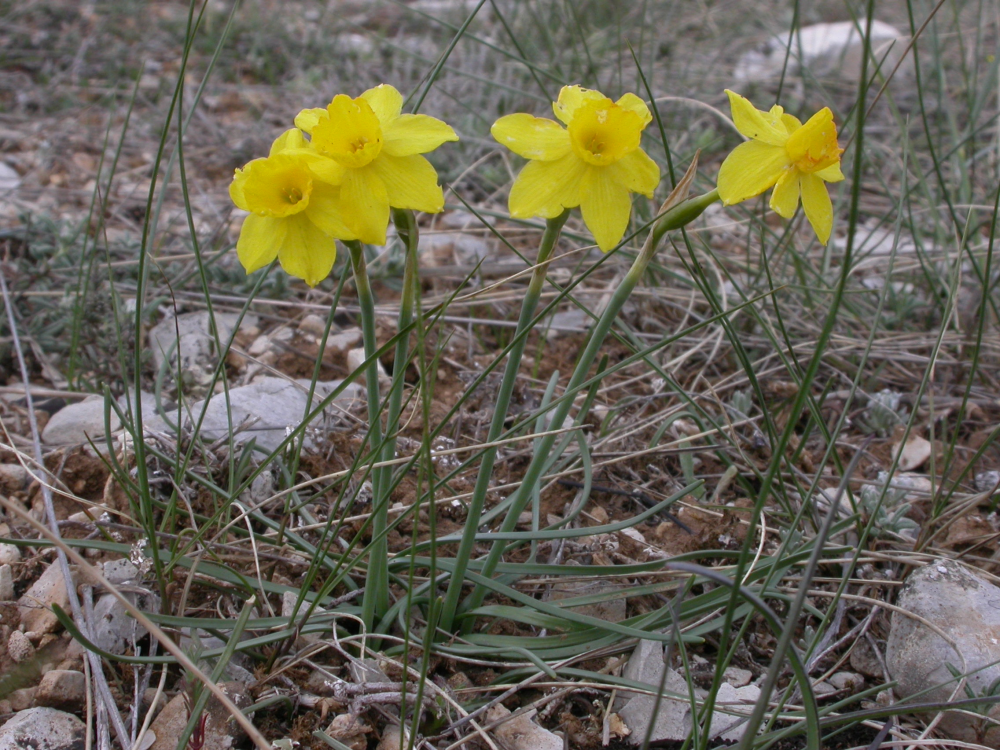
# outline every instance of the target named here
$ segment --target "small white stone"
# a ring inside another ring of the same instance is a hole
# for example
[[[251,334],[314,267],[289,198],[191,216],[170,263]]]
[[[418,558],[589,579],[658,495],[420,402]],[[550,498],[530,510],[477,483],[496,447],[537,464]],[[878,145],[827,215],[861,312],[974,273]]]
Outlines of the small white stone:
[[[340,352],[345,352],[354,347],[362,341],[362,331],[358,328],[350,328],[337,333],[333,333],[327,338],[326,343],[327,348]]]
[[[258,358],[270,349],[271,341],[270,337],[266,335],[261,335],[253,342],[247,351],[248,354],[253,357]]]
[[[11,166],[4,162],[0,162],[0,192],[4,192],[14,190],[20,185],[21,179],[20,174]]]
[[[931,443],[922,437],[915,435],[911,435],[905,444],[901,446],[897,445],[894,451],[894,457],[898,455],[898,468],[903,471],[911,471],[921,466],[930,458],[932,451]]]
[[[326,321],[318,315],[314,314],[308,314],[298,323],[298,330],[304,333],[311,334],[318,337],[324,334],[326,327]]]
[[[736,688],[744,687],[750,683],[753,677],[753,673],[748,670],[731,666],[724,671],[723,676],[724,681]]]
[[[347,354],[347,368],[349,373],[352,374],[358,370],[366,360],[365,351],[363,347],[350,349]],[[376,360],[376,365],[380,381],[388,378],[381,361]]]
[[[7,645],[7,651],[12,660],[17,663],[22,663],[34,657],[36,650],[34,646],[25,634],[17,629],[11,632]]]
[[[19,547],[15,545],[7,543],[0,543],[0,564],[10,564],[18,562],[21,560],[21,552]]]

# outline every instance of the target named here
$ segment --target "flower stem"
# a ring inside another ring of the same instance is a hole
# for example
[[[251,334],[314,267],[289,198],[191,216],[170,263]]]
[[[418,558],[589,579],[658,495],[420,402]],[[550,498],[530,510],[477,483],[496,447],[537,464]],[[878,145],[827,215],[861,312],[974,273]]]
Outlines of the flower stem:
[[[719,199],[717,189],[688,200],[672,208],[656,222],[642,248],[622,282],[614,292],[608,305],[595,325],[585,348],[578,359],[564,394],[549,423],[554,429],[564,425],[574,404],[574,396],[588,378],[589,372],[619,312],[644,274],[663,236],[669,231],[683,227],[695,219],[712,203]],[[532,460],[519,486],[511,496],[507,513],[499,531],[503,533],[513,531],[520,514],[531,497],[532,488],[536,486],[550,461],[550,454],[558,435],[548,434],[540,439]],[[503,541],[493,542],[483,566],[482,575],[487,578],[493,575],[506,546]],[[485,586],[477,585],[462,607],[465,612],[475,609],[481,604],[486,593]],[[466,535],[475,534],[471,514],[466,526]],[[462,628],[468,632],[474,621],[470,617]],[[464,559],[460,553],[458,557],[459,563]]]
[[[382,461],[389,461],[395,457],[395,448],[405,380],[406,367],[409,361],[409,341],[418,281],[418,230],[415,217],[412,211],[407,209],[392,209],[393,222],[406,248],[403,282],[397,328],[397,338],[388,408],[386,439],[382,455]],[[386,487],[391,476],[391,467],[383,467],[386,477]]]
[[[418,280],[418,230],[414,214],[410,210],[392,209],[392,218],[406,249],[402,292],[398,317],[397,332],[392,378],[388,400],[385,439],[382,445],[380,460],[386,462],[395,458],[395,454],[409,352],[410,327],[412,323]],[[388,518],[387,511],[393,486],[392,466],[383,466],[375,469],[373,488],[372,559],[370,563],[368,585],[373,583],[373,570],[380,576],[377,580],[381,587],[384,581],[384,596],[380,593],[376,595],[373,611],[377,619],[383,618],[389,608],[388,583],[388,551],[386,537]],[[379,561],[376,567],[374,562],[376,556]]]
[[[568,209],[558,217],[547,220],[545,231],[541,240],[537,260],[523,302],[521,311],[498,394],[490,427],[486,440],[487,444],[495,442],[502,432],[514,386],[517,378],[530,327],[541,295],[551,255],[569,213]],[[442,609],[440,625],[441,632],[450,632],[454,622],[468,561],[471,556],[493,472],[497,451],[497,447],[489,447],[483,452],[476,484],[471,498],[463,534],[455,560],[455,569],[451,576]]]
[[[366,628],[371,629],[376,619],[388,610],[389,599],[387,545],[384,532],[387,522],[388,497],[384,496],[383,473],[380,469],[373,472],[372,542],[369,546],[368,571],[362,605],[362,618]],[[344,242],[350,253],[361,314],[363,341],[366,359],[372,358],[377,350],[375,306],[366,266],[362,244],[355,240]],[[366,381],[369,422],[369,445],[373,451],[382,445],[378,367],[376,362],[371,362],[366,371]]]

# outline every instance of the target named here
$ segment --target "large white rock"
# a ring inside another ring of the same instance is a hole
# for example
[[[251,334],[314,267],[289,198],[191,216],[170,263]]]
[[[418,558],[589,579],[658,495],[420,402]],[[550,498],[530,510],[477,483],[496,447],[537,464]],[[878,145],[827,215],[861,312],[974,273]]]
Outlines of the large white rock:
[[[51,417],[42,432],[42,441],[51,445],[59,445],[83,443],[94,440],[100,449],[106,432],[105,413],[105,400],[103,395],[95,395],[62,408]],[[143,416],[145,421],[154,415],[156,410],[156,397],[149,393],[141,393]],[[115,411],[111,408],[108,423],[113,435],[122,428],[121,422]],[[123,412],[128,413],[128,402],[124,395],[117,399],[117,403]],[[135,408],[133,400],[131,409]]]
[[[99,598],[94,607],[93,638],[95,645],[110,653],[120,655],[135,648],[135,643],[147,635],[146,629],[135,620],[121,602],[111,594],[104,594]],[[125,594],[134,605],[144,612],[158,612],[160,604],[159,596],[151,592],[140,593],[129,589]]]
[[[24,750],[28,748],[35,750],[79,750],[84,747],[86,729],[86,725],[74,715],[51,708],[40,707],[19,711],[0,728],[0,750]]]
[[[835,77],[850,81],[857,81],[860,75],[864,41],[853,22],[809,24],[791,36],[787,31],[771,37],[758,48],[743,54],[734,70],[734,79],[745,82],[762,81],[779,77],[785,64],[786,51],[791,40],[791,52],[788,56],[787,74],[795,74],[805,67],[816,78]],[[887,75],[900,59],[908,43],[908,37],[889,24],[874,20],[871,31],[871,48],[875,61],[882,61],[880,70]],[[912,71],[912,56],[907,57],[896,76],[909,75]],[[868,69],[870,76],[875,70],[870,59]]]
[[[213,374],[219,359],[215,338],[212,334],[213,324],[217,331],[219,340],[224,347],[228,343],[239,318],[237,314],[216,312],[213,317],[206,311],[197,311],[162,320],[149,333],[149,347],[152,351],[154,365],[158,371],[165,366],[167,377],[171,379],[180,369],[181,385],[180,390],[193,395],[203,395],[211,384]],[[243,327],[256,326],[257,316],[246,315],[241,322]]]
[[[261,377],[248,385],[230,389],[228,411],[224,394],[216,394],[209,399],[206,408],[205,401],[196,402],[184,410],[182,422],[185,430],[194,428],[204,406],[205,415],[200,428],[201,439],[211,443],[228,435],[231,421],[234,430],[242,425],[247,427],[235,433],[234,442],[240,446],[255,437],[257,447],[269,452],[277,448],[290,431],[298,427],[304,417],[309,383],[307,379],[291,380],[274,377]],[[352,383],[326,409],[325,416],[334,419],[358,400],[364,398],[364,389]],[[318,382],[313,401],[314,406],[338,386],[340,381]],[[146,422],[147,430],[158,432],[172,432],[165,419],[157,417]],[[180,415],[175,409],[165,416],[176,426]],[[322,429],[325,420],[318,419],[310,426]],[[306,445],[311,446],[314,442],[307,438]]]
[[[967,674],[967,685],[979,696],[1000,676],[1000,588],[976,576],[954,560],[943,560],[930,563],[912,572],[901,590],[896,603],[902,609],[922,618],[938,628],[955,643],[954,647],[944,638],[919,621],[897,611],[893,611],[885,656],[889,677],[897,681],[895,693],[898,698],[914,697],[921,702],[947,702],[958,685],[946,665],[950,664]],[[1000,748],[1000,726],[991,728],[967,713],[947,712],[939,726],[940,730],[953,739]],[[1000,720],[1000,706],[995,705],[989,716]],[[965,692],[960,690],[957,699],[966,698]]]
[[[622,695],[628,699],[619,713],[631,731],[628,741],[635,745],[643,744],[652,724],[651,741],[688,739],[692,731],[691,702],[684,700],[675,700],[664,695],[657,705],[655,696],[626,692]],[[727,682],[721,685],[716,697],[716,709],[711,718],[710,736],[727,742],[741,740],[745,725],[741,717],[749,714],[761,691],[755,684],[736,688]],[[649,685],[651,690],[658,690],[662,680],[664,693],[688,695],[688,684],[683,675],[672,669],[668,671],[664,681],[664,647],[662,643],[643,639],[636,647],[624,671],[624,678]],[[707,691],[696,687],[695,694],[700,701],[706,698]]]

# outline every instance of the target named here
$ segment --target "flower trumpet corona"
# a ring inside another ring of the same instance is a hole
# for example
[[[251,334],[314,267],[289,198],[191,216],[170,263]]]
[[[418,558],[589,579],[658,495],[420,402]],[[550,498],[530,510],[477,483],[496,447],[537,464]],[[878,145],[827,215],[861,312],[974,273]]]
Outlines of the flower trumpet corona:
[[[490,132],[497,141],[519,155],[530,160],[515,180],[509,196],[509,211],[513,218],[542,217],[548,219],[556,218],[566,209],[579,206],[585,223],[602,251],[608,252],[619,243],[627,228],[631,210],[631,193],[636,192],[651,197],[660,179],[659,167],[640,147],[641,133],[652,118],[646,104],[634,94],[626,94],[615,102],[596,91],[574,86],[562,87],[553,108],[555,115],[566,127],[552,120],[521,113],[502,117],[493,124]]]
[[[400,114],[404,98],[394,87],[382,84],[353,99],[346,95],[337,95],[325,109],[305,109],[295,117],[295,125],[310,135],[312,149],[331,160],[340,184],[340,195],[346,221],[357,239],[370,244],[385,244],[390,207],[436,213],[443,210],[444,198],[434,168],[422,154],[432,151],[447,141],[457,141],[458,137],[452,128],[442,121],[426,115]]]
[[[738,146],[723,162],[718,176],[718,192],[725,205],[736,204],[774,187],[769,206],[777,213],[787,219],[793,216],[798,206],[800,195],[806,216],[821,243],[826,245],[831,234],[833,222],[832,205],[825,182],[835,182],[845,179],[840,167],[841,149],[838,144],[836,127],[831,110],[825,107],[803,124],[776,104],[768,113],[758,110],[745,98],[727,89],[736,128],[750,140]]]
[[[350,239],[355,236],[343,220],[339,186],[328,181],[331,176],[319,157],[308,152],[308,144],[296,128],[283,133],[274,143],[268,157],[256,159],[236,171],[230,187],[230,196],[237,207],[250,212],[243,224],[237,244],[237,255],[248,274],[277,259],[286,272],[314,287],[329,274],[336,256],[335,238]]]

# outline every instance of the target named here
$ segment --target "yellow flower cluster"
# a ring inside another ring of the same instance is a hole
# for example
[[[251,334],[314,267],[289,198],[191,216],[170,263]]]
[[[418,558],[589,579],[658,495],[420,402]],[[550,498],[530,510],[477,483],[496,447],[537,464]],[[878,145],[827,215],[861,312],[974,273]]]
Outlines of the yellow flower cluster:
[[[278,259],[287,272],[314,286],[329,274],[335,259],[335,239],[385,244],[390,207],[435,213],[443,210],[443,194],[433,167],[423,155],[458,137],[450,126],[430,116],[401,114],[403,98],[394,87],[382,84],[353,99],[341,93],[326,108],[304,109],[295,117],[295,127],[276,139],[268,156],[237,170],[229,192],[235,204],[248,212],[236,249],[248,274]],[[500,117],[490,129],[494,139],[528,161],[514,182],[509,195],[509,211],[513,218],[552,218],[577,205],[598,246],[606,252],[619,245],[629,225],[632,192],[651,197],[660,180],[660,168],[640,147],[642,133],[652,118],[646,103],[630,92],[614,101],[597,91],[565,85],[552,106],[556,121],[521,113]],[[829,242],[834,214],[825,183],[843,180],[837,134],[831,111],[826,107],[803,124],[776,104],[769,112],[757,111],[748,100],[728,90],[735,126],[747,139],[724,160],[718,178],[718,192],[725,206],[738,203],[774,187],[769,206],[786,219],[795,213],[800,197],[808,219],[822,244]]]
[[[285,271],[314,287],[330,273],[336,254],[334,239],[357,240],[371,244],[385,244],[390,207],[433,212],[443,211],[444,201],[435,170],[422,154],[432,151],[445,142],[459,140],[451,126],[426,115],[401,114],[403,98],[394,87],[382,84],[354,99],[338,94],[325,109],[305,109],[295,119],[296,127],[282,134],[273,144],[268,158],[256,159],[237,171],[229,190],[236,206],[249,212],[237,244],[237,254],[248,274],[278,259]]]

